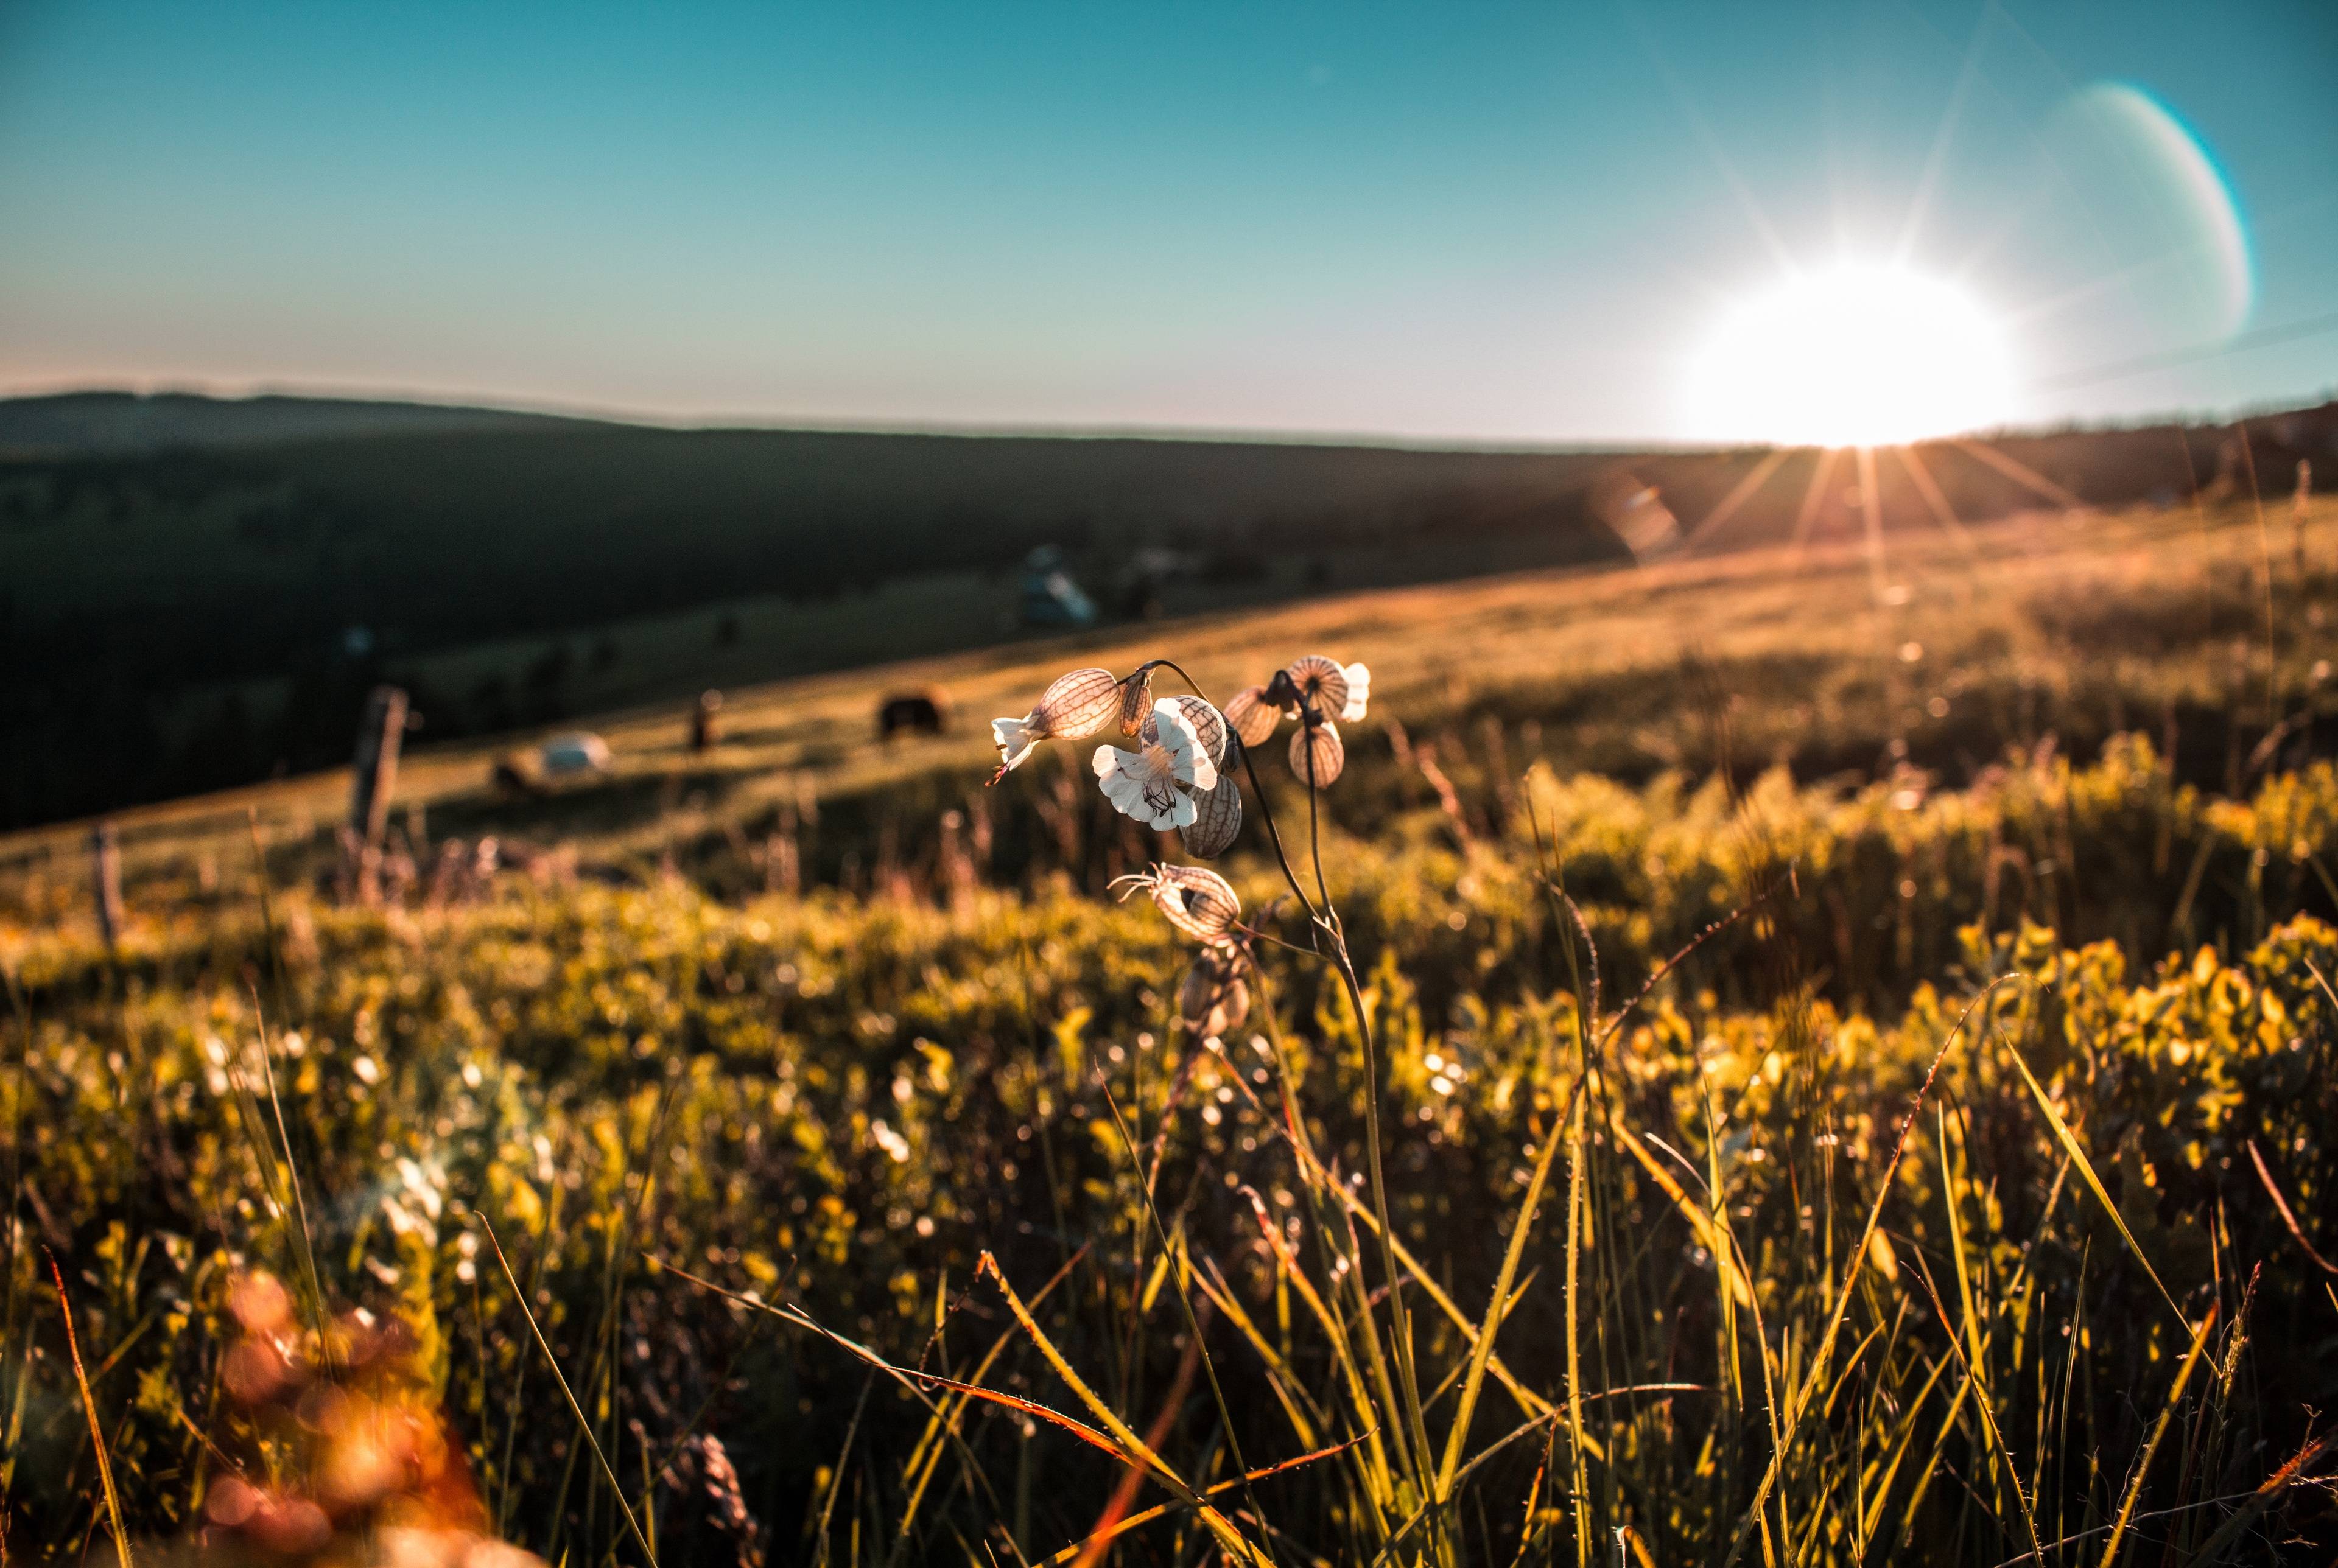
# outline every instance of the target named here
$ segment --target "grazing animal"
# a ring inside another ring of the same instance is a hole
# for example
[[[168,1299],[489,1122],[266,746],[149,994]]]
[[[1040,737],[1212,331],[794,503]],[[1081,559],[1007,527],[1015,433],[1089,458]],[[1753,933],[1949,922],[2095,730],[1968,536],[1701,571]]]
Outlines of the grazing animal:
[[[951,713],[950,701],[938,689],[896,693],[884,699],[878,710],[879,739],[889,741],[897,733],[907,732],[934,735],[944,733],[949,727]]]
[[[545,793],[545,787],[526,766],[522,760],[513,756],[506,755],[496,760],[492,768],[492,782],[499,792],[509,796],[534,797]]]

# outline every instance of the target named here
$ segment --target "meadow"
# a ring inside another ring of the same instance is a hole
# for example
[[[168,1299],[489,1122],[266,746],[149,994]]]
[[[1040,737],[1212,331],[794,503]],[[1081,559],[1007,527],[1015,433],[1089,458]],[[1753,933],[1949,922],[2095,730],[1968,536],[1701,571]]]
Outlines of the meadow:
[[[383,679],[409,689],[433,740],[496,734],[727,686],[997,645],[1017,638],[1017,579],[1034,546],[1056,547],[1111,622],[1154,606],[1175,617],[1347,591],[1624,559],[1605,501],[1648,485],[1685,519],[1731,510],[1705,544],[1736,547],[1855,524],[1832,460],[1808,449],[1449,451],[1317,443],[653,427],[489,410],[302,398],[85,394],[0,400],[0,831],[328,767],[346,758],[351,710]],[[2115,508],[2237,481],[2234,427],[2160,426],[1923,444],[1875,473],[1887,525],[1928,528],[1936,505],[1969,521],[1999,517],[2050,496]],[[2258,416],[2243,426],[2254,468],[2275,488],[2301,456],[2337,450],[2330,407]]]
[[[715,749],[691,753],[672,706],[611,716],[612,777],[534,799],[493,791],[490,742],[420,750],[401,774],[389,899],[367,908],[337,897],[338,774],[125,814],[126,929],[109,949],[90,914],[80,827],[0,840],[0,953],[11,1004],[1,1107],[12,1184],[0,1400],[5,1545],[30,1561],[86,1558],[331,1561],[614,1563],[2156,1563],[2324,1561],[2338,1542],[2325,1416],[2338,1393],[2338,880],[2330,616],[2338,611],[2338,509],[2301,519],[2235,502],[2019,516],[1986,526],[1590,573],[1548,572],[1235,611],[733,692]],[[1274,735],[1239,770],[1246,822],[1204,897],[1158,903],[1124,879],[1197,858],[1112,808],[1089,769],[1095,740],[1048,741],[1002,779],[977,727],[880,746],[867,727],[884,691],[936,685],[964,716],[1023,713],[1063,671],[1174,659],[1217,703],[1312,652],[1372,668],[1338,779],[1311,792]]]

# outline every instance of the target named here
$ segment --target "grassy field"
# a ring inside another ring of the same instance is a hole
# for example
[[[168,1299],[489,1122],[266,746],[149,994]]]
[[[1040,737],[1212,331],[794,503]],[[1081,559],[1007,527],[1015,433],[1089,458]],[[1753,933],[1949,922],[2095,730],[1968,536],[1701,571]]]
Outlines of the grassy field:
[[[2245,505],[2023,515],[1960,534],[1905,532],[1622,572],[1539,573],[1350,595],[732,691],[715,750],[692,754],[674,706],[604,716],[614,775],[541,798],[497,795],[488,745],[421,746],[400,771],[387,907],[336,899],[340,773],[123,813],[127,929],[109,952],[91,915],[84,824],[0,839],[0,954],[13,1005],[1,1101],[13,1188],[0,1396],[0,1520],[26,1560],[209,1550],[260,1561],[352,1561],[376,1548],[485,1563],[490,1538],[560,1563],[1923,1563],[2324,1561],[2338,1541],[2323,1428],[2338,1390],[2338,698],[2326,660],[2338,599],[2338,508],[2304,524]],[[1174,657],[1216,701],[1311,652],[1371,665],[1371,702],[1316,811],[1277,739],[1252,752],[1243,834],[1220,866],[1244,911],[1233,948],[1204,948],[1113,880],[1192,856],[1110,809],[1077,742],[1052,742],[992,789],[982,720],[1024,711],[1063,670]],[[885,693],[943,690],[958,729],[886,747],[870,731]]]
[[[1613,503],[1649,486],[1711,552],[1859,529],[1854,466],[1810,449],[1450,451],[1292,442],[662,428],[476,410],[303,400],[85,396],[0,400],[0,830],[329,766],[347,750],[349,713],[378,680],[405,684],[438,738],[475,736],[732,685],[1011,642],[1018,578],[1031,549],[1055,546],[1111,621],[1141,612],[1150,581],[1171,615],[1527,569],[1610,564],[1627,558]],[[2261,482],[2280,492],[2300,459],[2338,454],[2338,407],[2258,415],[2241,426],[2026,432],[1884,452],[1868,476],[1888,532],[1930,531],[1936,512],[1980,522],[2049,501],[2114,508]]]

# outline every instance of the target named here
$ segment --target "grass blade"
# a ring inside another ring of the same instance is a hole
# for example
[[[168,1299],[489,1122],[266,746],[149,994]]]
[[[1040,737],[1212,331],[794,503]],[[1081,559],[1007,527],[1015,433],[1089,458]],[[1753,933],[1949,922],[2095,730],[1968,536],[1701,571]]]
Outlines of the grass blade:
[[[2127,1488],[2107,1546],[2099,1561],[2100,1568],[2111,1568],[2154,1459],[2186,1387],[2200,1359],[2216,1313],[2213,1307],[2192,1337],[2191,1346],[2138,1460]]]
[[[92,1390],[83,1363],[66,1289],[53,1252],[47,1255],[67,1335],[69,1351],[95,1455],[105,1505],[113,1534],[120,1568],[133,1568],[131,1550],[123,1526],[116,1486]]]
[[[2152,1267],[2071,1129],[2057,1110],[2019,1051],[2008,1041],[1999,1040],[2026,1083],[2061,1145],[2113,1222],[2130,1250],[2162,1297],[2178,1324],[2189,1330],[2189,1326],[2173,1297]]]

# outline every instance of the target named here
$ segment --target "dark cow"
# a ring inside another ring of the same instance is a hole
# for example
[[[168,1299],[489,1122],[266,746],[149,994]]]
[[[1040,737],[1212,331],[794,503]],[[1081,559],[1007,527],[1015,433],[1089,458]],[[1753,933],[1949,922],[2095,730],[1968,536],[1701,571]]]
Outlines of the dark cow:
[[[528,798],[542,796],[547,792],[545,784],[526,769],[523,763],[514,757],[508,755],[496,759],[493,765],[491,776],[496,789],[504,795]]]
[[[937,688],[896,693],[885,698],[878,710],[879,739],[889,741],[899,732],[936,735],[945,732],[950,725],[951,706],[947,696]]]

